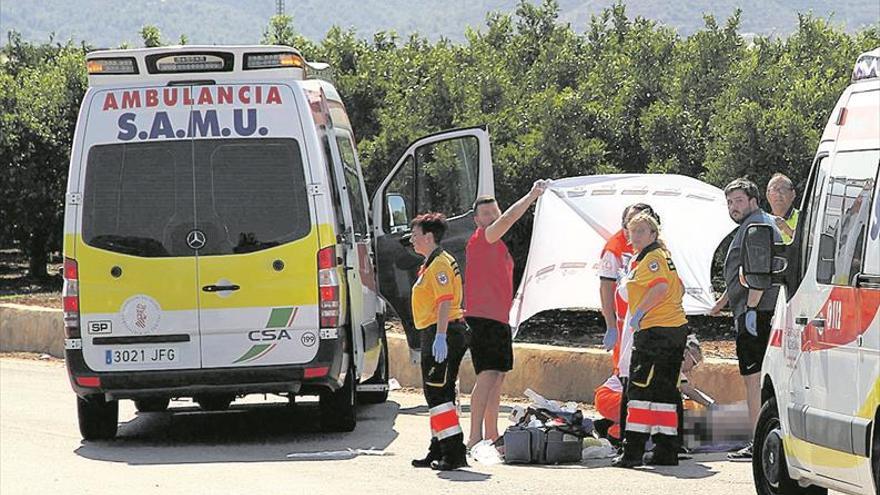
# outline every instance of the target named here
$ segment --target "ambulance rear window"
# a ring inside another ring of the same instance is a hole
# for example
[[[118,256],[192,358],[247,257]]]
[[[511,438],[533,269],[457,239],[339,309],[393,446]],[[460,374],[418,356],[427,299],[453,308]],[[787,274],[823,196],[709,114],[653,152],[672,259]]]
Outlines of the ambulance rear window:
[[[82,231],[84,241],[89,245],[114,252],[145,257],[201,256],[246,253],[273,247],[307,236],[311,228],[307,191],[299,144],[294,139],[215,139],[103,145],[93,147],[89,152],[84,192]],[[204,241],[196,251],[188,239],[193,231],[202,232]]]

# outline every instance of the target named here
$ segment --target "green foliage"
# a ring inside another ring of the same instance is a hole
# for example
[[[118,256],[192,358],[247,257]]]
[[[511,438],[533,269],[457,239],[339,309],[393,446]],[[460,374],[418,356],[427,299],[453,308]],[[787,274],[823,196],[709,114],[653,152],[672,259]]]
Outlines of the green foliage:
[[[68,43],[63,45],[50,43],[39,45],[23,42],[16,33],[10,33],[8,43],[1,51],[4,62],[0,71],[0,161],[3,165],[3,179],[0,183],[0,218],[0,238],[10,240],[19,245],[30,258],[31,274],[38,278],[46,276],[46,261],[49,252],[59,250],[62,236],[63,204],[70,148],[79,105],[86,87],[84,47]]]
[[[614,4],[574,28],[566,22],[569,0],[519,1],[512,13],[491,12],[480,29],[467,29],[464,43],[380,30],[369,38],[358,37],[353,29],[331,28],[319,43],[302,37],[290,16],[274,16],[263,33],[262,42],[295,46],[310,60],[329,62],[353,124],[368,190],[373,191],[411,141],[422,135],[452,127],[487,125],[492,138],[497,197],[504,208],[526,193],[535,179],[618,172],[663,172],[696,176],[721,187],[734,176],[747,175],[763,184],[772,173],[781,170],[802,186],[829,112],[847,83],[857,54],[880,46],[880,23],[851,34],[824,18],[800,15],[796,31],[786,38],[744,37],[740,33],[746,14],[735,10],[723,23],[706,14],[702,27],[686,37],[657,22],[629,14],[623,4]],[[58,249],[64,182],[76,111],[84,89],[83,47],[53,43],[30,44],[13,32],[0,57],[0,102],[2,106],[0,163],[9,164],[0,186],[2,213],[0,236],[33,252]],[[527,218],[512,230],[507,239],[519,267],[523,266],[531,226]],[[146,46],[162,44],[158,27],[147,25],[140,32]]]
[[[145,47],[150,48],[163,46],[163,43],[161,39],[161,34],[159,28],[154,25],[144,25],[139,33],[142,38]]]

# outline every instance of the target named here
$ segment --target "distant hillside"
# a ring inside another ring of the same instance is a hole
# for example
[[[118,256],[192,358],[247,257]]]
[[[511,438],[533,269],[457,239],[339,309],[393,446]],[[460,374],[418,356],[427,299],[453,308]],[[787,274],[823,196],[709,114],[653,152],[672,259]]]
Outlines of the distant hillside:
[[[137,33],[144,24],[157,24],[166,40],[175,42],[181,34],[187,34],[190,43],[253,43],[258,41],[269,18],[275,11],[275,0],[114,0],[3,0],[0,4],[0,28],[5,44],[7,30],[16,29],[28,40],[43,41],[54,31],[57,39],[85,40],[98,47],[114,47],[127,41],[135,45],[141,43]],[[443,37],[462,41],[466,26],[482,27],[487,13],[493,11],[514,12],[517,0],[286,0],[286,12],[294,17],[296,29],[311,39],[320,40],[332,25],[355,29],[360,36],[369,37],[377,31],[393,30],[404,36],[415,31],[434,40]],[[726,19],[738,6],[743,10],[741,31],[762,34],[786,35],[796,28],[798,11],[831,18],[833,22],[851,32],[870,24],[880,23],[880,2],[875,0],[629,0],[627,9],[630,16],[644,16],[675,28],[684,36],[703,27],[703,13],[713,14],[719,19]],[[571,24],[576,31],[583,31],[590,16],[613,4],[615,0],[559,0],[560,20]]]

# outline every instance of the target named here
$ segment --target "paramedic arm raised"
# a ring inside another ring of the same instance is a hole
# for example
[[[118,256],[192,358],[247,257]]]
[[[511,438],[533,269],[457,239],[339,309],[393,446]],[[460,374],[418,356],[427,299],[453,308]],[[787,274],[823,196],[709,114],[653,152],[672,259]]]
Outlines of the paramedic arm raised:
[[[508,208],[499,218],[486,228],[485,232],[485,236],[488,243],[494,243],[500,239],[525,213],[528,209],[544,192],[547,186],[546,181],[539,180],[534,183],[530,192]]]

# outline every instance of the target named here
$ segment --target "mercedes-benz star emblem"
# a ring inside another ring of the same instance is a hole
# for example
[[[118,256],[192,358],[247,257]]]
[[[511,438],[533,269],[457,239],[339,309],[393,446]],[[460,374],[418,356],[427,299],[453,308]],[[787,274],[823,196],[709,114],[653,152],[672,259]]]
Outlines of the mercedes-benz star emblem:
[[[191,230],[187,235],[186,241],[188,246],[192,249],[196,250],[200,249],[204,247],[206,243],[206,239],[205,235],[202,231],[198,230]]]

